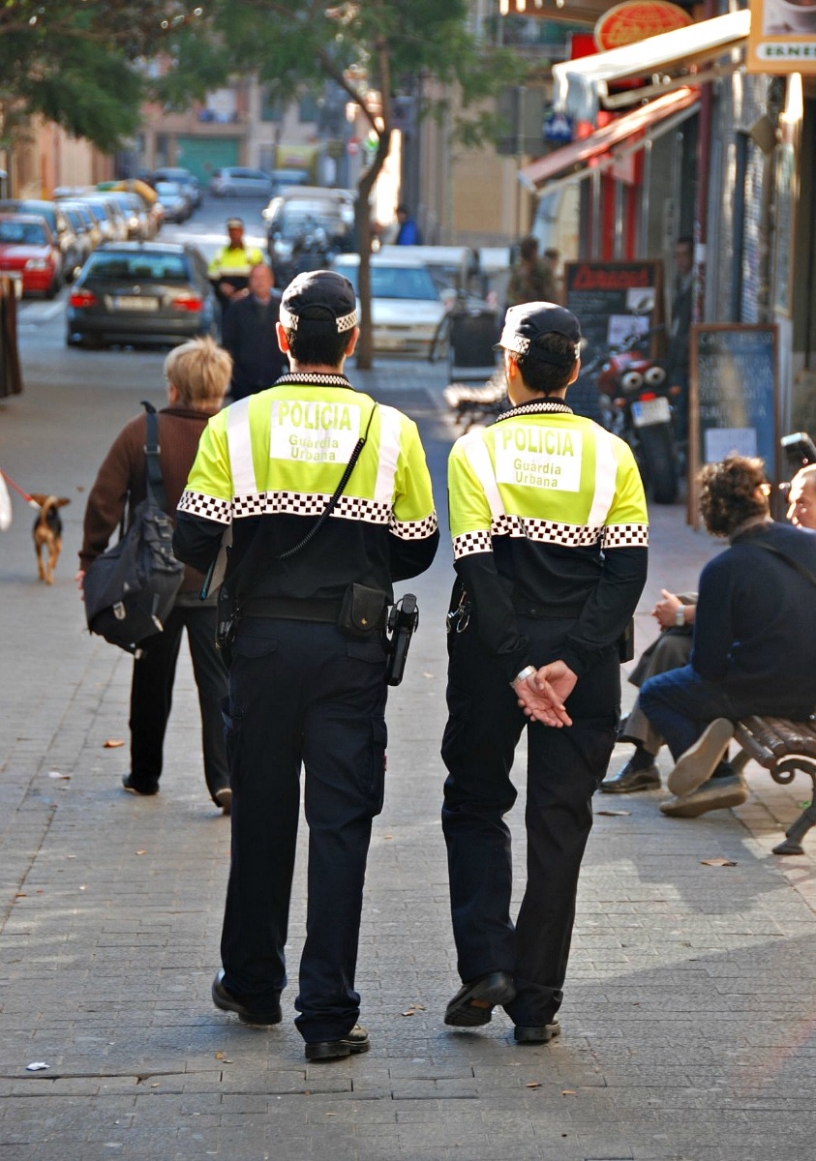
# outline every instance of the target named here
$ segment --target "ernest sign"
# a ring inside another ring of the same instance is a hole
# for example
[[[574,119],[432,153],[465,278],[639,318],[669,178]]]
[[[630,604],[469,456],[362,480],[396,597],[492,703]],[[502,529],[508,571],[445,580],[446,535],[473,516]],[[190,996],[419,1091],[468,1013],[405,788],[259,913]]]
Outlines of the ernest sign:
[[[746,60],[747,72],[770,74],[799,73],[809,75],[816,75],[816,0],[751,0],[751,25]]]

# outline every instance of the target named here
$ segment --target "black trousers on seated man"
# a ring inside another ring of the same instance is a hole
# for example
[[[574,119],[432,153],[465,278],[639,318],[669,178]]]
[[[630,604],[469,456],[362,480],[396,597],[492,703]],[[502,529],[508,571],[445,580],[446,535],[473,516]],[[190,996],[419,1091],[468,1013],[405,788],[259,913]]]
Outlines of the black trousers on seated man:
[[[615,742],[620,700],[620,668],[616,649],[580,679],[566,705],[574,725],[559,729],[528,723],[502,670],[482,648],[472,625],[467,632],[449,635],[450,657],[448,696],[449,717],[441,752],[448,772],[441,823],[447,844],[453,928],[461,980],[469,981],[496,970],[513,973],[517,995],[505,1008],[516,1025],[536,1027],[550,1023],[560,1007],[571,941],[580,866],[592,824],[591,798],[603,777]],[[515,926],[510,915],[512,880],[511,837],[504,818],[518,796],[510,777],[514,751],[526,722],[528,733],[527,803],[527,884]],[[520,631],[530,639],[532,662],[538,666],[551,657],[574,624],[573,620],[519,618]]]
[[[232,786],[232,854],[221,946],[225,987],[254,1012],[273,1010],[286,983],[285,954],[300,802],[300,767],[305,768],[305,811],[309,832],[307,931],[300,967],[297,1026],[306,1042],[334,1041],[347,1035],[359,1019],[360,997],[354,986],[365,871],[373,817],[382,809],[386,736],[384,713],[386,700],[385,651],[381,639],[349,640],[333,624],[262,617],[245,617],[233,645],[226,735]]]

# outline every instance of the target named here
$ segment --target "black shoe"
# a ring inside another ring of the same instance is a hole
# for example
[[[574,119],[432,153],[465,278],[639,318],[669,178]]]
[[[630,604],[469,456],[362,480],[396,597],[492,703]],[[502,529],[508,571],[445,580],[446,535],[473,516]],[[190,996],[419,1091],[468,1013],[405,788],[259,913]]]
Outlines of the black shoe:
[[[282,1014],[279,1002],[272,1008],[264,1012],[255,1012],[250,1010],[229,992],[223,982],[224,970],[220,969],[217,973],[212,985],[211,993],[214,1005],[220,1010],[236,1013],[242,1023],[249,1027],[258,1028],[266,1028],[280,1023],[282,1019]]]
[[[215,792],[214,799],[216,805],[220,807],[224,815],[227,816],[231,814],[232,790],[228,787],[224,787]]]
[[[661,785],[661,780],[658,768],[654,762],[647,766],[638,768],[634,764],[635,758],[631,758],[619,772],[605,779],[600,786],[601,792],[609,794],[623,794],[655,789],[659,789]]]
[[[122,777],[122,785],[127,792],[137,795],[144,796],[151,796],[157,794],[159,790],[159,786],[157,781],[143,781],[136,778],[130,773]]]
[[[510,1003],[515,997],[515,987],[511,973],[502,971],[496,971],[464,984],[447,1006],[444,1021],[446,1025],[461,1027],[472,1027],[485,1025],[491,1021],[493,1006]]]
[[[307,1061],[325,1061],[347,1057],[353,1054],[367,1052],[370,1047],[370,1043],[367,1031],[363,1026],[357,1024],[348,1032],[346,1036],[336,1040],[311,1043],[305,1044],[305,1056]]]
[[[554,1017],[551,1022],[538,1026],[523,1026],[517,1025],[514,1030],[514,1038],[518,1044],[542,1044],[547,1043],[561,1034],[561,1027],[557,1017]]]

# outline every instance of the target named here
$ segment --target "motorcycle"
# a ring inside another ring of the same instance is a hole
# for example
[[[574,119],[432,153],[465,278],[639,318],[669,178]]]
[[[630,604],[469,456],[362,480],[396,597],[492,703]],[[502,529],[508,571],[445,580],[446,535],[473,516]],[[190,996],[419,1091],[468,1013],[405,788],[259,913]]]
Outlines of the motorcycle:
[[[288,261],[279,261],[274,268],[276,285],[281,291],[301,272],[330,268],[332,261],[340,250],[336,240],[331,238],[325,228],[313,219],[307,219],[302,228],[292,240],[291,251]]]
[[[621,345],[600,356],[588,370],[598,369],[597,384],[602,423],[605,428],[624,439],[632,447],[647,489],[656,504],[672,504],[677,500],[679,471],[677,446],[674,433],[672,401],[680,389],[667,383],[666,369],[642,351],[633,349],[658,328],[645,333],[633,334]]]

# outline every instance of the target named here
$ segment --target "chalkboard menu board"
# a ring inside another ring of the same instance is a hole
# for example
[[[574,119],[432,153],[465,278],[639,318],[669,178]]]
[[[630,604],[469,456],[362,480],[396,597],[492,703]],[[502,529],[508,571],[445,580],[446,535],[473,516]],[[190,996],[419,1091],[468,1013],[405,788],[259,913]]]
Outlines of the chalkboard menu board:
[[[566,262],[564,270],[565,304],[579,319],[583,336],[586,341],[582,355],[582,365],[586,368],[613,347],[620,346],[634,333],[646,336],[632,348],[647,351],[655,358],[662,356],[664,341],[662,331],[646,335],[662,322],[662,263],[658,261],[606,262]],[[597,367],[584,375],[569,389],[568,402],[578,412],[599,419],[596,382]]]
[[[769,480],[778,482],[778,399],[777,376],[777,328],[771,325],[707,324],[692,326],[690,339],[691,347],[690,469],[692,480],[701,464],[719,461],[731,452],[762,457]]]

